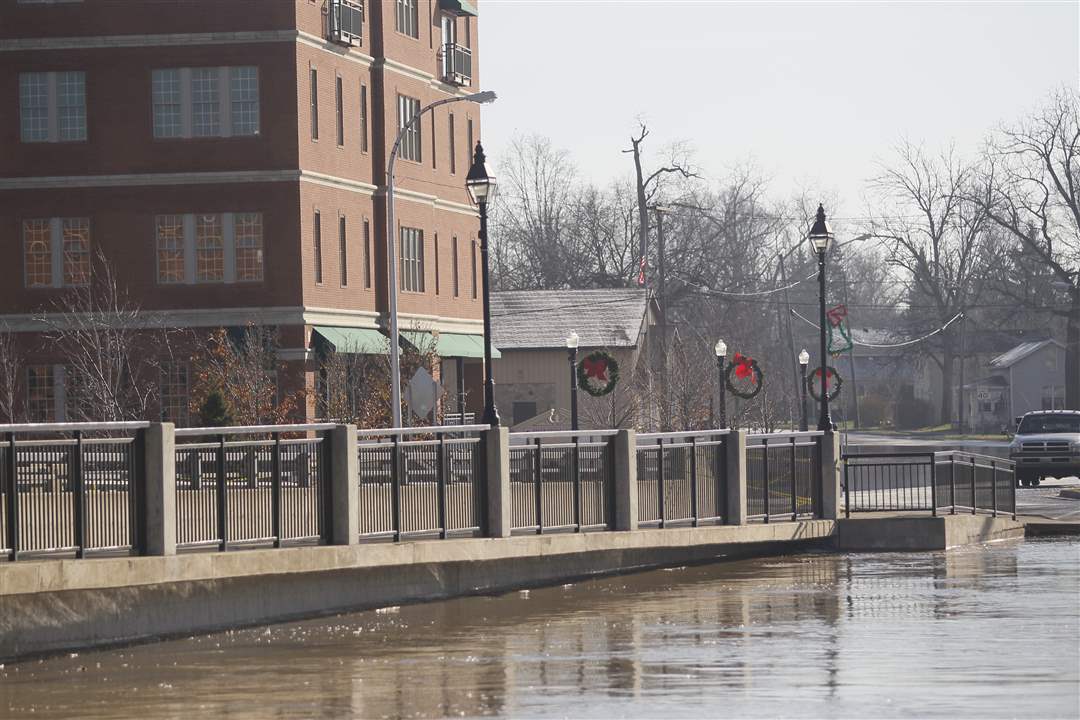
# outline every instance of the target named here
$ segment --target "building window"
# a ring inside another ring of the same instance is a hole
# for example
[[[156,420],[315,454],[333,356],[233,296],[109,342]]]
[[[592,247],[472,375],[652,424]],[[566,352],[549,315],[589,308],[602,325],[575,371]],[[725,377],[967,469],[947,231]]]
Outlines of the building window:
[[[340,283],[342,287],[347,287],[348,283],[347,239],[346,217],[343,215],[339,217],[339,253],[340,275]]]
[[[82,286],[88,284],[90,272],[90,224],[88,218],[53,218],[27,220],[23,222],[24,270],[25,286],[30,288]]]
[[[159,284],[258,282],[263,279],[263,221],[261,213],[225,213],[215,214],[160,215],[155,218],[156,236],[157,280]]]
[[[364,253],[363,257],[364,267],[364,284],[365,288],[370,289],[372,280],[371,259],[371,246],[370,227],[369,220],[365,218],[363,222],[363,231]]]
[[[166,362],[161,364],[159,381],[160,392],[161,418],[163,422],[171,422],[179,426],[188,425],[190,416],[189,409],[189,377],[188,364],[181,362]]]
[[[434,250],[434,261],[435,283],[435,294],[440,295],[440,257],[439,238],[437,233],[435,233],[433,238]]]
[[[423,231],[415,228],[402,227],[400,230],[402,290],[412,292],[424,292],[424,258]]]
[[[467,123],[466,127],[467,133],[467,151],[468,155],[467,160],[467,165],[471,165],[475,145],[474,141],[473,122],[471,118],[467,118]]]
[[[343,86],[342,79],[339,75],[336,79],[335,95],[337,128],[337,146],[344,146],[344,122],[343,99]]]
[[[454,113],[448,113],[448,136],[449,158],[449,167],[451,175],[456,173],[456,151],[455,130]]]
[[[87,137],[85,88],[85,73],[78,71],[57,72],[25,73],[19,75],[20,121],[20,137],[23,142],[62,142],[85,141]]]
[[[160,139],[245,136],[257,136],[260,131],[259,73],[256,66],[235,66],[230,67],[176,68],[153,70],[152,75],[152,104],[154,137]]]
[[[31,422],[55,422],[55,403],[54,370],[51,365],[27,366],[27,416]]]
[[[400,148],[402,159],[422,162],[420,121],[411,122],[420,111],[420,100],[404,96],[398,95],[398,125],[399,131],[403,131]]]
[[[63,256],[62,281],[64,286],[79,286],[86,285],[89,281],[90,272],[89,227],[89,220],[85,218],[64,218],[61,222]]]
[[[233,216],[233,221],[235,244],[235,279],[239,282],[255,282],[263,280],[264,265],[263,250],[263,225],[261,213],[238,213]]]
[[[477,264],[477,244],[475,240],[471,243],[471,267],[472,289],[472,298],[476,299],[478,295]]]
[[[1042,410],[1060,410],[1065,409],[1065,399],[1064,386],[1052,385],[1042,387]]]
[[[452,275],[453,293],[454,297],[459,296],[459,261],[458,257],[459,253],[458,246],[458,240],[457,236],[452,236]]]
[[[310,95],[310,110],[311,138],[318,141],[319,135],[319,130],[318,95],[317,91],[318,81],[317,70],[311,68],[309,77]]]
[[[414,38],[419,38],[419,33],[418,0],[396,0],[396,30],[401,33],[408,35]]]
[[[350,0],[330,0],[330,35],[332,40],[347,45],[360,44],[362,39],[363,11],[362,2]]]
[[[321,285],[323,281],[322,264],[321,220],[320,211],[316,210],[314,214],[313,239],[314,243],[314,260],[315,282]]]
[[[367,89],[366,85],[361,84],[360,89],[360,126],[361,152],[368,152],[369,148],[368,141],[368,110]]]

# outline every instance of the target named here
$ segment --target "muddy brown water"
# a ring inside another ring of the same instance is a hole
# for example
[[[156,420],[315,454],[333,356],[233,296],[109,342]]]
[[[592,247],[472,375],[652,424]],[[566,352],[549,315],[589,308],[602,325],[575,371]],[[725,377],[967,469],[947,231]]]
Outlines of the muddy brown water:
[[[0,718],[228,718],[505,716],[514,717],[1080,717],[1080,539],[1010,541],[925,554],[798,555],[650,572],[506,594],[367,612],[11,664],[0,670]]]

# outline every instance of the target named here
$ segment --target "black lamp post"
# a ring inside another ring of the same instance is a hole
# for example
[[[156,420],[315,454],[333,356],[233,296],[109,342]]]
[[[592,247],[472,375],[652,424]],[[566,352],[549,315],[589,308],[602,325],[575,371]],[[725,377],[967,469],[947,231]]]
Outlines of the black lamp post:
[[[808,429],[807,390],[807,368],[809,361],[809,353],[803,348],[798,357],[798,361],[801,371],[801,398],[800,431],[805,433]]]
[[[726,386],[724,374],[724,367],[726,358],[727,348],[726,344],[721,338],[713,348],[717,358],[719,386],[719,428],[727,428],[726,405]]]
[[[485,405],[482,422],[492,427],[500,426],[500,420],[495,402],[493,373],[491,351],[491,335],[487,220],[487,205],[494,198],[496,187],[495,178],[487,171],[484,153],[480,142],[477,142],[473,161],[466,178],[466,187],[472,199],[478,205],[480,217],[480,227],[479,236],[481,253],[484,338],[485,398]]]
[[[579,335],[574,331],[571,332],[566,339],[566,344],[568,351],[568,358],[570,373],[571,418],[571,430],[576,431],[579,429],[578,415],[578,392],[576,368],[577,364],[577,356],[579,340]]]
[[[827,349],[826,322],[826,291],[825,266],[826,254],[833,238],[833,234],[827,222],[823,206],[819,204],[815,221],[809,234],[809,238],[818,254],[820,344],[821,374],[821,403],[818,430],[825,431],[834,429],[829,407],[828,373],[826,367]]]

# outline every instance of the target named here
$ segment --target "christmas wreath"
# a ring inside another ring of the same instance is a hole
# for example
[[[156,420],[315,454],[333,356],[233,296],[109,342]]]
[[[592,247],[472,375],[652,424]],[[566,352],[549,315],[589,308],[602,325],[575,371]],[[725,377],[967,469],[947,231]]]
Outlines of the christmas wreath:
[[[763,374],[755,360],[740,353],[736,353],[732,362],[728,367],[726,373],[726,386],[735,396],[746,399],[754,398],[761,390],[763,383]]]
[[[827,365],[825,369],[828,386],[828,397],[830,401],[834,399],[839,395],[842,384],[842,379],[836,369]],[[822,400],[821,385],[822,368],[819,367],[813,371],[808,379],[808,391],[813,398],[818,401]]]
[[[619,377],[619,367],[617,361],[607,352],[598,350],[588,354],[578,363],[576,372],[578,386],[594,397],[600,397],[608,394],[616,387]]]

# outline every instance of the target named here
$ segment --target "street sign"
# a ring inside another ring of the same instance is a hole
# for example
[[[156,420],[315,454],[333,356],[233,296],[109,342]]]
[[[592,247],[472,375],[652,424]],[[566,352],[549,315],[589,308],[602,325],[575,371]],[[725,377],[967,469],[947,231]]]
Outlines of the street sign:
[[[405,397],[407,406],[412,413],[420,418],[426,418],[432,411],[443,391],[439,384],[424,367],[420,367],[413,376],[406,387]]]

